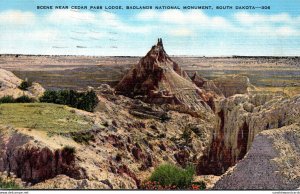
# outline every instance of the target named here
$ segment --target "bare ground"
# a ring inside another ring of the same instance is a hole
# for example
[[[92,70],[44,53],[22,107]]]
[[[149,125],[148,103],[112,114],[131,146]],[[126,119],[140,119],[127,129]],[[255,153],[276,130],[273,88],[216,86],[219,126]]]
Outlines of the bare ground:
[[[27,78],[32,81],[36,81],[40,83],[47,89],[67,88],[70,89],[84,89],[88,86],[96,87],[105,82],[113,87],[129,69],[132,65],[138,63],[139,57],[102,57],[80,56],[48,56],[0,55],[0,64],[1,68],[11,71],[19,77],[23,79]],[[196,71],[202,76],[208,79],[214,79],[224,75],[240,74],[249,77],[251,83],[263,90],[270,91],[280,91],[292,95],[299,93],[300,89],[300,61],[299,57],[208,57],[180,57],[176,56],[172,58],[185,70],[190,74]]]

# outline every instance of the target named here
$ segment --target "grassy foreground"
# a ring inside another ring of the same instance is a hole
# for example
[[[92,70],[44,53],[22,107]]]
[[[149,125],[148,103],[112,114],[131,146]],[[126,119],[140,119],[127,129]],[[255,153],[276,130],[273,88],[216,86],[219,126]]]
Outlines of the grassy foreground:
[[[60,133],[82,130],[91,128],[93,124],[92,120],[84,116],[77,115],[73,109],[64,105],[59,105],[47,103],[8,103],[6,104],[0,104],[0,124],[12,126],[16,128],[28,128],[50,132],[62,132]]]

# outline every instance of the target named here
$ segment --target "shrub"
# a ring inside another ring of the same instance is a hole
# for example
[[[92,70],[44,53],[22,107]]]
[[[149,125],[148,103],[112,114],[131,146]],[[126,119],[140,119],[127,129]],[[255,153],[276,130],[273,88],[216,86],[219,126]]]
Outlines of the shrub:
[[[56,103],[56,99],[59,97],[57,97],[57,93],[56,91],[46,90],[43,95],[40,99],[39,98],[40,102],[43,102]]]
[[[47,90],[44,94],[40,99],[41,102],[43,102],[61,104],[67,105],[72,107],[92,112],[99,102],[96,93],[93,91],[83,92],[79,92],[72,90],[63,90],[55,91]]]
[[[15,102],[18,103],[31,103],[35,101],[34,99],[24,95],[22,96],[21,96],[15,99]]]
[[[4,179],[3,177],[0,177],[0,189],[19,189],[21,188],[20,185],[19,185],[12,179],[11,179],[8,177]]]
[[[11,96],[5,96],[1,98],[0,99],[0,103],[14,103],[15,101],[15,99]]]
[[[22,96],[21,96],[15,99],[11,96],[5,96],[1,98],[0,99],[0,103],[31,103],[35,101],[34,99],[24,95]]]
[[[183,169],[174,165],[169,164],[165,164],[160,166],[152,173],[152,174],[149,180],[149,181],[153,182],[157,182],[163,187],[169,187],[179,189],[188,189],[192,186],[193,177],[195,173],[195,169],[193,166],[189,166],[185,169]]]
[[[27,90],[32,84],[30,82],[26,81],[22,81],[22,82],[18,88],[22,90]]]
[[[89,142],[90,141],[95,141],[95,138],[93,134],[87,133],[81,134],[83,133],[72,133],[71,135],[74,141],[79,142],[77,143],[81,143],[88,144]]]
[[[190,144],[192,141],[192,139],[191,134],[192,134],[190,129],[186,128],[183,132],[181,136],[184,140],[186,145]]]
[[[67,145],[63,147],[62,151],[67,153],[70,154],[74,155],[76,152],[76,151],[75,147],[69,146]]]
[[[160,118],[161,122],[163,123],[168,121],[172,118],[166,113],[165,113],[161,115]]]
[[[83,95],[82,103],[78,104],[80,105],[83,105],[82,109],[85,110],[92,112],[97,105],[99,101],[97,96],[95,92],[93,91],[89,91],[84,94]]]

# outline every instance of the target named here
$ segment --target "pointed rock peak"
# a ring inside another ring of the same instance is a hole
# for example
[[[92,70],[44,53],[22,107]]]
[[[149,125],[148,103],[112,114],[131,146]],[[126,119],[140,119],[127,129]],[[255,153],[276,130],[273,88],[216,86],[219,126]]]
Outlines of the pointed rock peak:
[[[163,47],[163,45],[162,38],[158,38],[157,46],[159,46]]]
[[[168,55],[165,51],[163,45],[162,39],[160,38],[158,38],[157,44],[152,46],[151,50],[149,51],[145,57],[148,59],[146,60],[152,60],[158,62],[166,62],[168,60],[172,61]]]
[[[187,73],[182,70],[177,63],[172,60],[166,53],[163,47],[163,43],[161,38],[159,38],[157,44],[153,46],[146,56],[141,58],[138,64],[132,66],[131,70],[125,75],[115,88],[117,93],[143,100],[143,101],[158,104],[170,104],[173,106],[177,106],[181,107],[183,112],[196,112],[200,110],[204,111],[210,110],[209,106],[203,101],[204,97],[203,91],[194,84],[191,81]]]
[[[150,94],[152,95],[153,91],[158,92],[165,90],[171,91],[184,79],[189,80],[188,75],[182,71],[178,64],[175,62],[168,56],[163,47],[163,43],[161,38],[158,38],[157,44],[153,45],[149,52],[145,55],[147,56],[141,58],[138,64],[132,66],[132,68],[123,78],[116,87],[116,91],[118,91],[123,94],[130,96],[145,95],[149,96]],[[173,83],[175,79],[179,83]]]

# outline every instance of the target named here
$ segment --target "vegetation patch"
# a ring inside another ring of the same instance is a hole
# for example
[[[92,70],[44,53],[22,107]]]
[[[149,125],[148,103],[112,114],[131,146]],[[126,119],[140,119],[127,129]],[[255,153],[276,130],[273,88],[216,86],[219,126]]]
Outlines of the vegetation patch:
[[[1,98],[0,99],[0,103],[14,103],[15,101],[15,99],[11,96],[5,96]]]
[[[75,147],[69,146],[68,145],[63,147],[62,151],[71,155],[73,155],[77,152],[76,151]]]
[[[18,86],[18,88],[25,91],[29,89],[28,88],[32,86],[32,83],[27,81],[21,81],[23,82],[19,85],[21,86]]]
[[[72,134],[71,132],[71,137],[74,138],[72,139],[78,143],[89,144],[89,141],[95,141],[95,138],[93,134],[89,133],[81,133],[73,132]]]
[[[160,118],[161,122],[164,123],[170,120],[172,118],[166,113],[165,113],[161,115]]]
[[[142,188],[147,189],[191,189],[191,188],[193,184],[193,178],[195,174],[195,168],[191,165],[184,169],[181,168],[174,165],[168,164],[164,164],[155,169],[148,181],[142,187]]]
[[[73,90],[58,90],[60,91],[47,90],[44,94],[40,99],[40,102],[53,103],[58,104],[62,104],[87,111],[92,112],[97,105],[99,101],[97,96],[95,92],[93,91],[82,92],[78,92]]]
[[[88,117],[71,112],[71,108],[63,105],[59,105],[47,103],[8,103],[4,104],[0,104],[0,116],[1,114],[0,124],[12,126],[16,128],[29,128],[37,130],[41,130],[54,133],[65,133],[78,131],[90,129],[93,125],[93,120]]]
[[[29,97],[25,95],[21,96],[15,99],[15,103],[31,103],[36,101],[34,99]]]
[[[25,95],[22,96],[18,97],[19,98],[14,98],[11,96],[5,96],[1,98],[0,99],[0,103],[31,103],[36,101],[34,99],[29,97]]]
[[[8,177],[6,177],[6,178],[0,177],[0,189],[21,189],[20,185],[18,184],[12,179]]]
[[[191,134],[192,136],[191,130],[189,128],[185,128],[185,129],[182,134],[181,136],[183,139],[185,143],[185,145],[188,145],[192,143],[192,139]]]

